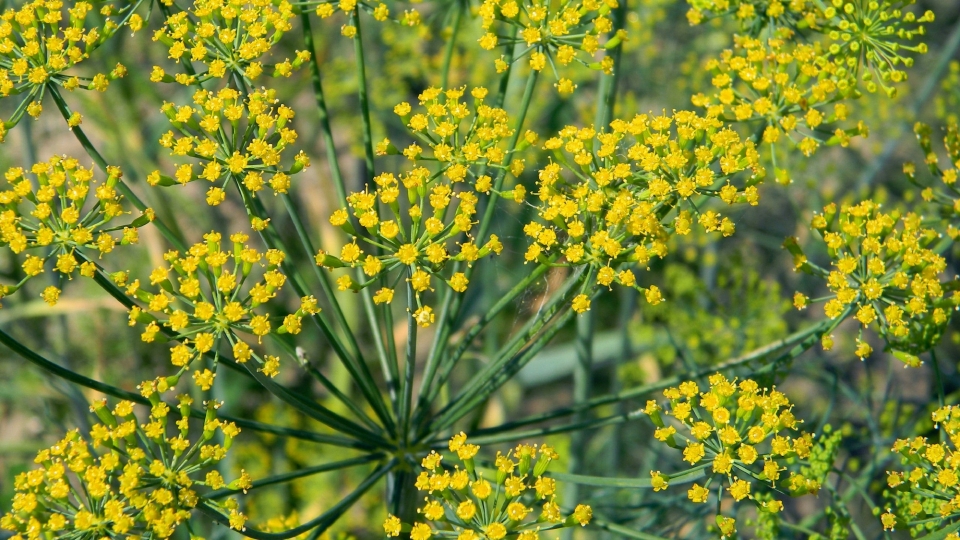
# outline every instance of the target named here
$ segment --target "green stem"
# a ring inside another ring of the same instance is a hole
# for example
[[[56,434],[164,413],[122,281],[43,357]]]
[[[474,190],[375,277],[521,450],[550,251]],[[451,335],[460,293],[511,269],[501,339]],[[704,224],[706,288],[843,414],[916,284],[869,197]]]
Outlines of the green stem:
[[[369,183],[375,175],[372,130],[369,107],[368,92],[365,76],[365,59],[363,50],[362,37],[359,13],[359,7],[354,9],[352,18],[356,28],[356,34],[353,39],[357,65],[358,93],[363,129],[363,135],[366,176],[365,180]]]
[[[441,88],[448,89],[450,71],[457,38],[461,23],[464,6],[462,6],[460,0],[456,0],[453,7],[454,13],[454,17],[451,35],[446,45],[441,76]]]
[[[349,354],[322,314],[319,313],[311,317],[330,342],[338,356],[385,427],[390,431],[395,427],[389,413],[364,359],[358,350],[355,358]],[[291,285],[299,296],[308,296],[308,291],[297,269],[291,265],[290,260],[285,260],[280,267],[289,278]],[[251,216],[264,216],[266,213],[261,200],[248,193],[236,177],[235,179],[238,189],[242,194],[245,207]],[[272,222],[268,221],[268,227],[259,233],[267,247],[290,253]]]
[[[470,389],[480,385],[494,374],[503,362],[523,346],[526,340],[534,336],[550,317],[556,314],[558,306],[573,288],[579,278],[575,276],[568,279],[566,283],[549,299],[544,307],[539,310],[536,316],[530,318],[520,330],[500,349],[496,360],[492,361],[482,370],[471,378],[458,396],[447,403],[441,412],[453,406],[458,398],[462,398]],[[434,395],[428,399],[427,405],[432,404],[436,393],[446,381],[451,374],[457,362],[466,351],[473,338],[480,333],[484,321],[480,321],[461,342],[453,356],[453,360],[444,366],[437,384],[433,388]],[[431,420],[428,409],[421,410],[423,414],[421,428],[421,434]],[[511,292],[521,291],[525,288],[519,284]],[[496,309],[491,311],[500,311]]]
[[[433,433],[437,433],[449,427],[486,399],[524,366],[560,332],[573,316],[573,311],[568,308],[564,314],[555,318],[554,314],[561,308],[558,304],[554,309],[537,317],[537,323],[524,337],[523,342],[530,340],[526,349],[506,346],[493,362],[486,368],[471,379],[460,393],[442,410],[437,415],[431,423]],[[548,329],[541,334],[536,335],[545,325]]]
[[[331,471],[341,470],[383,459],[383,454],[373,453],[367,455],[300,469],[286,473],[272,476],[254,481],[247,491],[278,484],[289,482],[293,480]],[[235,494],[245,490],[224,488],[205,494],[204,497],[208,499],[215,499]]]
[[[524,122],[531,103],[539,72],[532,69],[528,76],[519,112],[516,117],[516,122],[513,133],[507,146],[508,150],[505,160],[510,160],[517,147],[519,140],[522,135]],[[498,173],[482,219],[476,236],[478,245],[482,245],[485,241],[488,230],[491,224],[499,194],[502,189],[508,168],[502,168]],[[469,278],[470,269],[467,272]]]
[[[319,116],[321,135],[323,139],[328,163],[336,192],[338,201],[340,207],[347,207],[346,189],[339,163],[323,89],[321,75],[314,42],[309,14],[307,10],[301,10],[301,22],[303,26],[305,48],[310,53],[310,65],[313,88]]]
[[[736,368],[763,359],[772,354],[787,347],[793,347],[790,351],[774,360],[774,363],[787,358],[794,358],[811,347],[825,334],[829,332],[846,317],[840,317],[835,320],[825,320],[777,341],[768,344],[744,355],[726,361],[716,365],[693,372],[687,372],[670,377],[654,383],[637,386],[618,392],[592,398],[583,403],[561,408],[545,413],[506,423],[484,431],[484,433],[494,433],[513,429],[575,414],[579,412],[642,397],[678,384],[686,380],[698,378],[710,374]]]
[[[402,393],[401,404],[402,431],[400,435],[404,443],[409,443],[412,408],[412,391],[416,366],[417,336],[417,322],[414,314],[417,308],[416,296],[411,283],[407,280],[407,323],[408,330],[405,359],[404,372],[401,389]]]
[[[325,389],[341,403],[345,406],[374,433],[382,433],[383,428],[367,415],[358,405],[355,401],[341,391],[334,383],[315,367],[308,360],[300,358],[293,346],[282,339],[277,335],[271,334],[272,341],[281,348],[292,358],[297,358],[302,368],[315,378]]]
[[[319,516],[301,525],[280,533],[270,533],[247,527],[243,530],[243,535],[258,540],[285,540],[315,529],[321,529],[321,533],[331,526],[376,483],[396,466],[396,459],[394,459],[374,471],[349,494],[328,510]],[[199,511],[222,525],[229,526],[229,519],[205,502],[196,507]]]
[[[150,407],[152,404],[140,394],[127,391],[82,375],[67,369],[45,358],[24,345],[5,332],[0,329],[0,342],[26,360],[58,377],[104,394]],[[344,437],[325,435],[303,430],[280,427],[225,415],[217,415],[222,419],[233,422],[240,427],[276,435],[348,448],[367,449],[372,447],[354,440]],[[192,409],[191,416],[197,418],[205,418],[206,412]]]
[[[937,390],[938,402],[941,409],[945,404],[944,387],[943,380],[938,361],[934,348],[930,348],[930,357],[933,368]],[[941,430],[942,433],[945,430]]]
[[[592,383],[593,359],[593,336],[594,326],[593,311],[589,310],[577,316],[576,325],[576,343],[577,362],[573,371],[573,397],[574,403],[582,403],[588,400]],[[580,474],[586,457],[587,434],[585,430],[572,431],[570,438],[570,448],[568,466],[568,474]],[[568,483],[564,495],[564,501],[580,501],[580,486],[575,483]],[[589,414],[588,410],[578,411],[574,418],[574,423],[580,423],[586,420]],[[573,529],[565,529],[561,536],[566,540],[573,539]]]
[[[469,329],[459,343],[453,353],[442,362],[438,363],[439,356],[435,353],[445,348],[446,339],[436,339],[425,369],[418,400],[418,412],[422,415],[427,414],[429,406],[436,397],[437,390],[443,385],[458,361],[466,351],[474,340],[492,320],[520,295],[524,293],[531,284],[538,280],[549,270],[550,266],[541,264],[503,296]],[[439,367],[440,371],[439,384],[434,384],[434,376]]]

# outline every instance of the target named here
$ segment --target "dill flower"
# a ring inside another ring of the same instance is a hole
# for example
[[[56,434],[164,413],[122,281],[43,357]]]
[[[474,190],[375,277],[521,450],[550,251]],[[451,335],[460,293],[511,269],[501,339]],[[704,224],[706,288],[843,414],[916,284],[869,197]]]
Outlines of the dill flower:
[[[687,16],[691,24],[698,24],[715,17],[729,16],[739,20],[742,28],[751,38],[778,32],[783,37],[789,37],[801,30],[812,30],[818,34],[813,41],[820,64],[842,80],[837,81],[845,87],[857,88],[862,82],[869,93],[881,89],[891,97],[896,94],[895,84],[906,80],[907,75],[899,66],[911,67],[914,60],[908,53],[925,54],[928,48],[922,43],[915,43],[916,37],[924,34],[924,24],[934,21],[934,15],[930,10],[919,16],[907,9],[916,0],[832,0],[828,2],[816,2],[809,0],[695,0]]]
[[[288,77],[309,58],[309,51],[297,51],[292,61],[288,58],[273,64],[264,64],[264,60],[283,36],[293,28],[289,20],[294,17],[293,7],[288,1],[253,0],[238,2],[226,2],[222,0],[195,0],[188,9],[171,13],[164,22],[164,26],[153,34],[153,40],[162,43],[168,50],[168,57],[176,62],[186,61],[203,66],[206,70],[194,75],[182,74],[170,76],[159,66],[153,67],[152,82],[176,82],[186,85],[195,85],[211,79],[223,79],[234,75],[249,83],[259,78],[264,72],[275,77]]]
[[[316,263],[331,270],[348,267],[356,269],[357,280],[343,274],[339,279],[340,289],[357,291],[381,282],[384,277],[400,275],[409,282],[416,295],[416,319],[421,326],[430,326],[434,319],[431,307],[423,304],[422,296],[441,283],[460,293],[465,292],[470,283],[465,273],[451,270],[454,262],[470,266],[479,259],[501,253],[502,245],[496,235],[491,235],[484,245],[478,247],[474,235],[478,221],[476,215],[481,200],[489,197],[492,189],[488,170],[504,168],[506,152],[500,143],[513,134],[505,110],[484,105],[487,89],[475,87],[470,93],[472,105],[463,100],[465,88],[450,89],[428,88],[418,96],[424,112],[414,112],[409,103],[401,103],[393,110],[405,120],[410,133],[418,140],[401,151],[414,164],[411,170],[398,174],[385,172],[374,177],[374,188],[348,194],[347,207],[334,210],[329,222],[343,231],[352,239],[337,254],[322,252],[316,254]],[[382,287],[373,298],[377,304],[391,303],[395,290],[390,287]],[[387,140],[378,145],[383,154],[402,153]],[[365,251],[365,246],[377,246],[379,253]],[[396,283],[399,279],[388,277],[387,281]]]
[[[680,479],[690,471],[702,470],[708,475],[705,484],[695,483],[686,493],[693,503],[707,503],[711,489],[715,489],[718,498],[722,498],[724,492],[736,502],[751,501],[763,512],[775,512],[783,506],[758,498],[763,492],[786,492],[794,496],[818,492],[838,449],[838,432],[817,442],[810,434],[798,433],[800,421],[792,414],[792,406],[786,396],[775,389],[762,388],[753,380],[731,381],[721,374],[709,376],[709,388],[704,392],[694,380],[664,390],[664,395],[669,401],[669,408],[665,410],[655,401],[649,401],[644,410],[656,427],[655,438],[672,448],[683,449],[683,459],[689,467],[672,475],[651,471],[651,485],[656,492],[669,489],[671,480]],[[799,459],[805,466],[786,474],[789,465],[795,464]]]
[[[539,219],[526,224],[523,229],[530,242],[525,256],[527,261],[591,268],[596,286],[610,287],[615,284],[640,290],[651,305],[663,300],[657,286],[642,287],[638,283],[632,267],[647,267],[653,258],[666,256],[669,235],[687,235],[695,224],[708,233],[734,234],[734,223],[713,209],[697,209],[690,198],[704,195],[716,197],[728,204],[743,202],[757,204],[759,197],[756,183],[766,175],[754,143],[744,140],[714,116],[700,116],[690,111],[678,111],[671,115],[638,115],[630,120],[615,119],[606,131],[568,126],[544,142],[543,148],[553,153],[554,159],[539,170],[535,203]],[[741,172],[751,176],[742,189],[735,187],[731,180]],[[580,300],[578,312],[586,307]]]
[[[53,156],[48,161],[35,164],[28,171],[18,167],[8,169],[3,176],[7,188],[0,192],[0,244],[15,254],[26,256],[21,264],[24,276],[17,284],[0,286],[0,297],[13,293],[30,279],[43,273],[49,261],[60,278],[60,284],[77,274],[92,278],[98,269],[92,255],[100,258],[112,252],[116,246],[136,243],[138,239],[137,229],[152,221],[154,214],[149,208],[139,217],[122,225],[116,222],[125,214],[122,198],[115,187],[123,174],[117,167],[107,167],[107,179],[97,180],[92,168],[84,168],[75,157]],[[42,295],[48,303],[55,304],[60,292],[58,287],[52,286]]]
[[[349,23],[344,26],[342,34],[352,38],[355,33],[355,20],[360,11],[368,12],[376,21],[387,21],[391,16],[391,11],[388,5],[382,1],[332,0],[309,1],[303,4],[306,9],[313,9],[315,14],[322,19],[329,18],[339,11],[348,17]],[[420,22],[419,12],[415,10],[408,10],[398,19],[393,20],[407,26],[417,26]]]
[[[160,139],[160,145],[168,149],[174,158],[193,158],[199,160],[199,167],[192,163],[184,163],[178,166],[172,178],[155,171],[146,177],[149,184],[165,186],[188,183],[202,179],[214,185],[207,190],[207,203],[215,207],[224,200],[228,184],[234,184],[242,194],[254,196],[268,187],[275,193],[287,193],[291,185],[291,176],[309,165],[309,160],[302,152],[293,157],[289,165],[283,166],[284,154],[297,139],[297,134],[287,123],[296,115],[291,108],[277,103],[274,90],[259,90],[246,95],[232,88],[224,88],[216,92],[198,89],[193,96],[193,105],[178,106],[166,102],[161,109],[167,116],[179,135],[172,130],[165,133]]]
[[[245,517],[236,510],[236,501],[232,499],[222,502],[205,497],[205,493],[223,488],[246,490],[252,485],[246,472],[228,485],[215,467],[222,461],[240,430],[232,423],[217,419],[218,402],[206,402],[206,414],[202,423],[190,428],[192,398],[182,394],[171,404],[161,400],[161,388],[168,389],[165,380],[143,382],[140,393],[151,401],[149,415],[136,416],[134,403],[120,400],[110,409],[106,400],[96,401],[90,409],[100,419],[83,437],[77,429],[68,432],[62,440],[37,454],[35,462],[39,467],[16,476],[12,511],[0,518],[0,528],[32,538],[41,528],[56,536],[86,539],[141,537],[168,538],[174,534],[198,506],[203,505],[229,514],[231,527],[243,531]],[[166,430],[172,419],[171,408],[179,415],[172,431]],[[223,445],[212,441],[217,434],[223,437]]]
[[[918,122],[914,127],[914,131],[925,157],[924,162],[929,172],[938,182],[933,186],[917,180],[917,165],[909,161],[903,165],[903,171],[906,177],[921,190],[920,195],[923,200],[932,204],[939,213],[945,227],[946,234],[955,241],[960,237],[960,230],[955,223],[954,217],[960,213],[960,190],[957,185],[957,179],[960,174],[960,127],[956,118],[949,118],[946,123],[942,143],[942,150],[946,152],[947,160],[942,161],[932,143],[932,130],[929,125]],[[955,68],[960,74],[960,63]]]
[[[618,0],[577,0],[556,4],[537,0],[505,1],[485,0],[480,4],[479,13],[484,34],[477,40],[482,49],[491,50],[500,45],[521,45],[522,57],[527,56],[531,70],[541,71],[549,64],[555,68],[557,64],[563,67],[575,62],[606,73],[613,73],[613,57],[599,55],[616,47],[628,37],[624,30],[614,32],[610,11],[617,8]],[[505,37],[509,32],[496,32],[494,28],[495,23],[499,26],[516,27],[516,38]]]
[[[947,296],[940,276],[946,270],[946,260],[933,249],[939,234],[922,225],[921,216],[911,213],[903,215],[899,211],[883,212],[874,201],[865,201],[855,205],[827,205],[822,213],[814,216],[811,225],[825,244],[831,259],[831,269],[823,268],[807,260],[796,241],[790,238],[784,245],[794,256],[797,269],[824,278],[833,297],[824,304],[824,313],[831,318],[838,318],[844,313],[853,315],[864,327],[875,326],[891,348],[915,355],[927,350],[937,342],[960,296]],[[857,353],[862,358],[869,354],[869,346],[862,342]]]
[[[113,274],[118,286],[141,304],[132,308],[129,313],[130,325],[143,325],[142,341],[149,342],[156,340],[162,325],[175,340],[170,349],[170,362],[178,369],[176,377],[186,373],[196,361],[206,355],[213,358],[213,370],[194,372],[194,382],[205,391],[214,383],[218,356],[228,349],[235,361],[245,363],[252,358],[261,365],[260,371],[273,378],[278,372],[278,360],[272,356],[261,357],[247,343],[245,336],[254,335],[258,340],[270,333],[299,333],[302,319],[318,313],[320,309],[314,297],[304,297],[298,310],[278,320],[266,314],[258,314],[255,310],[273,299],[286,282],[286,277],[279,268],[284,259],[283,253],[276,250],[259,251],[247,244],[248,235],[241,233],[232,234],[226,247],[219,233],[213,232],[204,235],[205,242],[194,244],[184,253],[169,251],[163,256],[166,264],[156,268],[150,273],[147,284],[135,279],[131,281],[126,273]]]
[[[42,112],[42,100],[46,89],[59,87],[71,91],[79,88],[105,91],[111,81],[124,76],[127,70],[120,63],[108,73],[100,73],[79,77],[69,72],[74,67],[87,59],[126,23],[136,30],[143,23],[139,17],[133,14],[141,2],[132,2],[121,7],[105,4],[99,8],[86,1],[66,4],[60,0],[35,0],[3,11],[0,17],[0,97],[21,96],[21,102],[10,120],[0,125],[0,143],[4,138],[7,130],[17,124],[25,113],[37,118]]]
[[[885,530],[910,529],[914,536],[921,536],[929,531],[945,529],[960,518],[960,455],[957,451],[957,445],[960,435],[960,407],[949,405],[931,412],[931,420],[945,436],[938,442],[930,441],[925,437],[915,437],[911,439],[899,439],[893,444],[892,451],[902,455],[899,470],[887,471],[887,488],[883,493],[891,505],[880,518]]]
[[[474,457],[481,448],[468,442],[465,433],[459,433],[450,439],[448,447],[460,463],[451,468],[443,465],[443,456],[434,451],[423,458],[421,465],[424,470],[419,475],[415,484],[419,490],[428,494],[422,507],[417,510],[422,520],[409,526],[402,524],[396,516],[389,515],[383,525],[388,537],[399,536],[401,530],[410,531],[411,538],[452,537],[478,540],[482,538],[497,539],[509,538],[538,539],[540,533],[565,527],[586,526],[592,520],[592,510],[588,505],[578,504],[569,516],[564,517],[555,499],[557,488],[556,481],[545,475],[549,463],[559,457],[553,447],[521,444],[506,454],[497,453],[494,470],[489,471],[489,480],[477,466]]]
[[[824,52],[814,43],[798,43],[790,30],[781,29],[774,38],[763,40],[746,36],[734,36],[734,48],[723,52],[719,58],[708,61],[705,67],[713,73],[711,81],[714,90],[710,95],[698,94],[693,97],[693,103],[708,110],[711,114],[741,122],[759,123],[758,131],[762,133],[762,141],[770,145],[791,140],[791,133],[798,150],[809,157],[823,144],[847,145],[853,136],[867,134],[862,123],[852,127],[841,126],[848,116],[848,107],[842,100],[855,95],[856,80],[847,67],[823,60]],[[833,133],[833,137],[824,137],[824,133]]]

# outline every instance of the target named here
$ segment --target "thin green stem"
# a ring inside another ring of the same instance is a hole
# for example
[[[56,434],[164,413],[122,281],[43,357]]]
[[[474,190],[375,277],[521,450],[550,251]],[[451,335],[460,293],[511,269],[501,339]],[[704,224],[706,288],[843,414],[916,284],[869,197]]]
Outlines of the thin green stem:
[[[140,404],[148,407],[152,406],[148,399],[137,393],[130,392],[79,374],[63,367],[45,358],[24,345],[4,331],[0,330],[0,342],[27,361],[60,378],[116,398]],[[280,427],[221,414],[219,418],[233,422],[240,427],[266,433],[347,448],[370,449],[370,446],[345,437],[325,435],[303,430]],[[205,418],[206,412],[192,409],[191,416],[197,418]]]
[[[535,70],[531,70],[527,80],[519,111],[516,116],[514,131],[507,146],[508,150],[506,159],[510,159],[517,147],[519,140],[522,135],[524,122],[531,103],[539,72]],[[478,244],[482,245],[485,241],[488,230],[492,223],[497,201],[507,173],[507,168],[502,168],[495,179],[493,189],[489,199],[476,236]]]
[[[359,350],[357,356],[351,356],[335,334],[321,312],[311,317],[330,342],[338,356],[385,427],[390,431],[395,427],[385,403]],[[284,260],[280,268],[289,276],[291,285],[299,296],[308,296],[308,291],[299,273],[289,260]],[[268,227],[260,232],[262,238],[267,247],[289,253],[280,235],[273,224],[268,221]],[[261,200],[246,192],[239,180],[235,179],[238,188],[243,196],[244,205],[251,216],[264,216],[266,213]]]
[[[407,280],[407,323],[408,330],[405,359],[404,372],[401,389],[402,393],[401,401],[402,439],[405,443],[409,443],[412,411],[412,400],[414,376],[416,367],[417,337],[417,329],[418,325],[415,315],[417,307],[416,296],[411,283]]]
[[[441,73],[441,88],[447,89],[449,82],[449,74],[451,67],[457,39],[464,9],[465,9],[460,0],[455,0],[453,6],[454,14],[451,35],[446,44],[443,62],[443,67]]]
[[[492,320],[549,270],[550,266],[541,264],[503,296],[470,328],[459,342],[456,349],[443,361],[438,363],[440,350],[446,350],[445,341],[438,338],[435,342],[425,368],[418,399],[418,413],[425,415],[430,405],[436,397],[437,390],[443,385],[458,361],[466,351],[474,340]],[[439,367],[440,375],[439,384],[434,384],[434,375]]]
[[[347,207],[346,189],[339,163],[323,89],[321,75],[314,42],[309,14],[307,10],[301,10],[301,22],[303,26],[305,49],[310,53],[310,66],[313,89],[317,105],[321,136],[324,142],[325,150],[338,201],[340,207]]]
[[[546,313],[538,317],[540,323],[528,334],[529,344],[525,349],[515,350],[511,347],[504,353],[498,355],[497,359],[490,363],[490,368],[478,374],[466,385],[464,390],[447,405],[435,418],[431,424],[433,433],[437,433],[449,427],[485,400],[523,367],[559,333],[572,318],[574,312],[568,308],[562,316],[554,317],[555,313]],[[533,339],[529,339],[546,325],[547,329]]]
[[[246,491],[254,490],[264,487],[289,482],[293,480],[331,471],[340,470],[380,460],[384,457],[382,454],[372,453],[371,454],[310,467],[301,468],[287,473],[276,475],[254,481]],[[245,490],[224,488],[205,494],[204,497],[208,499],[216,499],[235,494]]]
[[[576,325],[576,343],[577,362],[573,371],[573,397],[574,403],[582,403],[588,400],[592,383],[593,361],[593,337],[594,327],[593,310],[589,310],[577,316]],[[587,434],[585,430],[572,431],[570,438],[570,449],[568,465],[568,474],[580,474],[586,457]],[[564,501],[580,501],[580,486],[575,483],[568,483],[564,495]],[[587,409],[577,413],[574,418],[574,423],[579,423],[585,421],[590,413]],[[563,530],[562,537],[568,540],[572,538],[572,529]]]
[[[361,112],[363,131],[364,154],[366,171],[366,176],[365,180],[369,183],[375,175],[373,142],[372,135],[372,127],[370,118],[369,99],[365,73],[365,58],[363,48],[361,27],[359,13],[359,7],[355,7],[352,18],[356,29],[356,34],[353,39],[357,67],[358,95]]]
[[[743,355],[694,372],[685,372],[654,383],[636,386],[622,391],[592,398],[583,403],[556,409],[552,411],[505,423],[499,426],[478,431],[477,434],[497,433],[575,414],[581,411],[640,398],[690,379],[698,378],[713,373],[738,368],[753,362],[763,360],[770,355],[787,347],[792,347],[787,353],[780,356],[770,363],[776,363],[788,358],[794,358],[814,345],[825,334],[830,332],[844,317],[840,317],[836,320],[825,320],[777,341],[768,344]]]
[[[306,532],[319,528],[324,531],[331,526],[376,483],[384,476],[393,469],[397,462],[395,458],[374,471],[349,494],[321,515],[301,525],[280,533],[270,533],[258,530],[247,526],[242,533],[246,536],[258,540],[284,540],[295,537]],[[222,525],[229,526],[229,519],[207,503],[201,503],[197,508],[201,512]]]
[[[940,408],[944,407],[945,403],[944,387],[942,375],[934,348],[931,348],[929,352],[934,374],[939,406]]]

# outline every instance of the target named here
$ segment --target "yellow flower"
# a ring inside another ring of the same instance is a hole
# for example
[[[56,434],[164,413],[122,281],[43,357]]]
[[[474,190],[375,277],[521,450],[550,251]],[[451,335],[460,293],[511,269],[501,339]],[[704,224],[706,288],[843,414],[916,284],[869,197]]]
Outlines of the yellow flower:
[[[588,505],[580,504],[576,506],[573,515],[574,519],[582,526],[586,526],[591,521],[592,517],[592,508]]]
[[[572,306],[574,311],[577,313],[582,313],[590,309],[590,300],[588,296],[584,294],[579,294],[574,298]]]
[[[411,540],[428,540],[432,537],[433,533],[430,527],[423,523],[415,523],[412,528],[410,534]]]

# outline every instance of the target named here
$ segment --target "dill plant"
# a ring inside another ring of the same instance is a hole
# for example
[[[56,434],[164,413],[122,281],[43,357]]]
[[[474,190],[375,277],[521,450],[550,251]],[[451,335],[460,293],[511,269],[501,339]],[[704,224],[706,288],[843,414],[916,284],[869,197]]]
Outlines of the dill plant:
[[[9,510],[0,523],[15,538],[324,538],[366,500],[378,505],[362,534],[375,537],[537,540],[543,538],[859,537],[902,530],[930,538],[958,538],[956,415],[934,352],[958,303],[947,260],[956,237],[958,142],[956,119],[947,117],[945,167],[937,159],[929,126],[916,126],[933,187],[908,163],[903,169],[921,197],[888,211],[877,197],[826,203],[799,237],[784,242],[795,264],[826,297],[792,296],[797,310],[823,302],[823,316],[790,336],[777,324],[757,324],[730,359],[689,357],[669,375],[592,396],[597,313],[613,301],[684,327],[704,321],[670,313],[685,292],[662,281],[677,250],[737,235],[738,218],[763,208],[765,194],[804,176],[807,161],[856,144],[871,131],[866,110],[897,98],[936,18],[906,0],[689,0],[683,10],[689,31],[719,34],[726,45],[702,58],[678,110],[645,111],[628,98],[638,57],[657,38],[634,17],[643,12],[652,23],[681,2],[642,0],[325,1],[225,0],[106,2],[35,0],[6,8],[0,19],[0,95],[5,109],[0,141],[39,118],[50,118],[75,138],[53,154],[7,168],[0,197],[0,244],[15,268],[0,294],[13,310],[31,294],[53,309],[66,298],[105,294],[126,311],[127,331],[162,358],[134,388],[54,362],[12,332],[0,331],[0,342],[34,365],[90,391],[89,417],[35,457],[34,466],[16,477]],[[852,357],[873,358],[870,328],[904,365],[918,369],[929,355],[938,387],[928,417],[942,429],[939,442],[920,432],[886,442],[877,426],[867,469],[838,464],[851,426],[804,425],[781,382],[798,369],[795,359],[818,344],[830,351],[837,333],[856,333]],[[571,405],[492,423],[481,420],[488,403],[552,344],[570,335],[576,351]],[[90,92],[111,93],[129,77],[140,77],[152,90],[121,95],[162,116],[149,160],[109,154],[101,128],[88,137]],[[650,433],[643,472],[587,475],[589,432],[629,423]],[[258,492],[345,470],[350,484],[311,515],[269,515],[255,503]],[[246,436],[300,457],[291,469],[255,475],[238,465]],[[244,216],[201,230],[188,217],[232,210]],[[251,415],[232,386],[273,401]],[[162,247],[146,269],[141,260],[143,237]],[[819,509],[803,516],[791,499],[816,496]],[[536,312],[517,311],[516,304],[529,293],[542,296]],[[323,199],[323,223],[305,218],[303,207]],[[324,168],[322,194],[304,181],[317,168]],[[873,513],[853,515],[849,502],[862,496]],[[105,69],[100,56],[112,52],[131,59]],[[396,58],[429,49],[420,67]],[[167,191],[184,202],[181,211],[169,208]],[[343,133],[353,138],[349,152],[337,146]],[[668,355],[683,357],[684,343],[670,345]],[[867,485],[883,473],[886,486]]]

